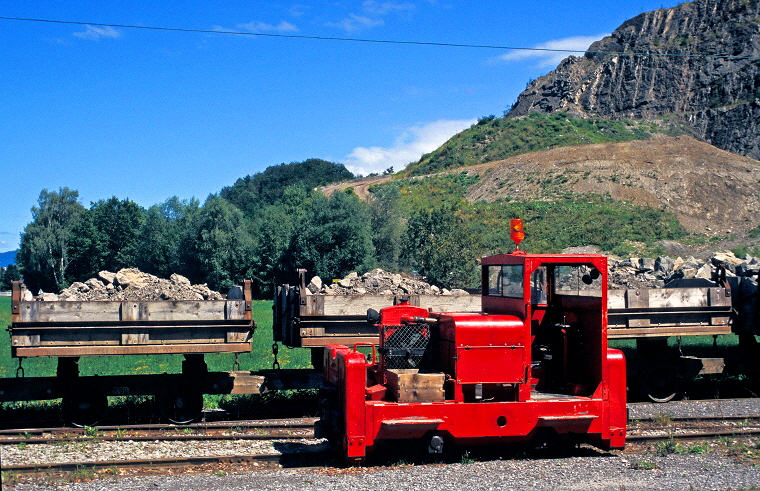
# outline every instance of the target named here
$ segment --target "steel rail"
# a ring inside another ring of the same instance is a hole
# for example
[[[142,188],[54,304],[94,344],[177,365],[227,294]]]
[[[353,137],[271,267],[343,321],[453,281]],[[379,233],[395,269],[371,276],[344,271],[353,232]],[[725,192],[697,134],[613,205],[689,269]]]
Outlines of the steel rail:
[[[732,401],[736,402],[745,401],[757,401],[758,397],[747,397],[743,398],[732,397],[723,399],[718,398],[698,399],[690,399],[675,401],[671,401],[671,403],[685,404],[696,403],[709,403],[728,402]],[[627,402],[627,406],[650,406],[667,407],[667,404],[650,402],[651,401],[639,401],[635,402]]]
[[[279,418],[277,419],[237,420],[193,423],[189,424],[175,424],[165,423],[122,425],[98,425],[91,427],[98,431],[173,431],[190,429],[195,430],[210,430],[240,428],[256,429],[279,428],[312,428],[317,418]],[[30,427],[28,428],[0,429],[0,436],[28,433],[34,434],[51,433],[85,434],[87,430],[81,427]]]
[[[696,416],[672,417],[666,418],[672,422],[719,422],[723,421],[728,422],[739,421],[737,422],[750,421],[760,422],[760,415],[755,415],[751,416],[747,415],[748,416]],[[628,419],[628,424],[637,423],[645,423],[654,421],[659,418],[652,416],[654,417]]]
[[[33,474],[52,471],[67,472],[74,472],[116,469],[142,469],[195,466],[201,465],[216,464],[267,463],[278,463],[284,457],[293,457],[294,454],[279,454],[270,454],[232,455],[154,459],[109,461],[68,462],[58,463],[45,463],[18,465],[2,465],[3,472],[11,472],[21,474]],[[299,455],[313,458],[327,453],[321,452],[305,452]]]
[[[728,430],[708,431],[683,433],[669,432],[668,434],[646,435],[633,435],[629,434],[625,437],[627,442],[658,441],[674,440],[672,441],[685,440],[714,439],[725,437],[760,436],[760,429],[753,429],[751,430]]]
[[[220,435],[198,434],[191,435],[175,434],[152,434],[132,436],[114,436],[110,435],[90,436],[75,438],[0,438],[0,445],[31,444],[52,444],[66,442],[79,442],[86,441],[109,442],[148,441],[186,441],[190,440],[201,441],[268,440],[282,440],[305,439],[314,438],[313,431],[306,434],[288,434],[284,432],[283,433],[262,435],[248,434]]]

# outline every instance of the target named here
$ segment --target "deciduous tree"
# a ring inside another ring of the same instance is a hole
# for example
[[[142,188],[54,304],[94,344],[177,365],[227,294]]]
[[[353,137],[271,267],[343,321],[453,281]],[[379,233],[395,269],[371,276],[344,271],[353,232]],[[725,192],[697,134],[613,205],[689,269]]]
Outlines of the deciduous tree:
[[[302,226],[296,230],[291,247],[292,253],[292,260],[295,266],[306,268],[313,273],[326,278],[339,277],[353,271],[365,271],[375,266],[374,253],[371,237],[371,227],[367,205],[353,193],[335,192],[329,199],[321,193],[313,193],[310,200],[306,204],[307,213]]]
[[[200,206],[196,199],[182,200],[175,196],[161,203],[150,207],[145,214],[145,220],[141,229],[138,250],[138,266],[144,271],[167,279],[172,273],[189,274],[188,268],[183,259],[183,244],[190,239],[187,235],[194,216],[198,213]]]
[[[32,221],[25,228],[22,234],[17,259],[27,285],[34,292],[40,289],[48,291],[56,291],[68,285],[70,280],[68,273],[70,262],[69,247],[72,237],[72,230],[84,209],[79,200],[79,192],[63,186],[57,192],[43,189],[38,199],[38,205],[32,208]]]
[[[238,208],[219,196],[211,196],[199,212],[194,229],[196,233],[193,250],[198,266],[198,271],[212,289],[225,290],[252,275],[252,259],[255,248],[255,242],[243,214]]]
[[[467,230],[466,225],[458,213],[457,206],[446,205],[430,211],[423,211],[415,213],[410,217],[404,242],[404,261],[406,268],[418,271],[427,278],[430,283],[449,288],[461,288],[477,283],[476,242]]]

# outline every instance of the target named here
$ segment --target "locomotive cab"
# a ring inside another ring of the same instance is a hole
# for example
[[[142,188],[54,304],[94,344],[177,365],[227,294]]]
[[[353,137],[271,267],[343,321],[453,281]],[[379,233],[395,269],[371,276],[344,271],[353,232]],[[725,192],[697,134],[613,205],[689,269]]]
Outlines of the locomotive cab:
[[[530,335],[528,354],[530,397],[534,399],[562,395],[591,397],[602,388],[606,358],[607,333],[606,316],[606,277],[607,265],[605,256],[507,255],[483,258],[483,311],[489,314],[512,315],[521,319]]]

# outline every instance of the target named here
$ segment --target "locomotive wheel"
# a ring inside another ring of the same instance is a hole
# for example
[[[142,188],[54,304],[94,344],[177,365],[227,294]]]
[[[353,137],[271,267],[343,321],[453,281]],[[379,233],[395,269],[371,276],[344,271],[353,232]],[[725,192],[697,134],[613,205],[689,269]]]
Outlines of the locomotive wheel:
[[[657,364],[644,371],[639,378],[639,388],[643,396],[653,402],[662,403],[669,402],[678,396],[680,392],[680,387],[677,367],[673,365],[663,364]]]
[[[67,423],[77,427],[92,426],[96,425],[102,418],[105,414],[108,406],[107,396],[98,390],[80,390],[71,393],[65,396],[62,401],[62,407],[64,419]]]
[[[169,391],[160,397],[160,405],[162,416],[174,424],[187,424],[200,419],[202,414],[203,402],[203,395],[189,390],[184,392]]]

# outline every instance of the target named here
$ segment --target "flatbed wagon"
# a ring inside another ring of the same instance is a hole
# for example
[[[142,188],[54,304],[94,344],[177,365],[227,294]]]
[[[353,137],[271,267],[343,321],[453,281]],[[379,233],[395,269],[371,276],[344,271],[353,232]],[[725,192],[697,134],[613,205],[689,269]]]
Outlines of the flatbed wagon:
[[[251,352],[252,335],[256,326],[251,311],[251,283],[246,281],[239,293],[223,300],[83,301],[41,301],[32,299],[21,282],[13,282],[11,305],[11,323],[9,328],[12,356],[20,360],[16,379],[0,379],[0,401],[32,400],[62,398],[65,419],[76,424],[89,424],[97,420],[106,408],[108,396],[131,395],[158,395],[163,414],[171,421],[180,422],[193,419],[201,412],[203,394],[234,394],[259,393],[265,377],[247,371],[209,372],[205,360],[205,354],[224,353],[238,354]],[[80,357],[124,355],[155,355],[180,354],[184,356],[181,374],[98,376],[80,377],[78,363]],[[23,359],[55,356],[58,362],[56,377],[23,377]]]

